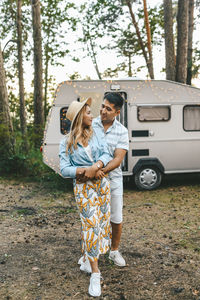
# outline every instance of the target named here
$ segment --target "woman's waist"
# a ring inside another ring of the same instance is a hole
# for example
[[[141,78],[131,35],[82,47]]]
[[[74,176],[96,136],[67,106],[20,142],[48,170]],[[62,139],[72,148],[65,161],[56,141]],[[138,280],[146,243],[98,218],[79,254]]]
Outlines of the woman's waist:
[[[94,178],[86,180],[87,181],[80,181],[75,178],[74,180],[73,178],[74,184],[92,184],[90,183],[95,184],[97,184],[103,182],[108,182],[110,185],[110,182],[108,178],[108,176],[106,173],[105,176],[103,178],[99,179]]]

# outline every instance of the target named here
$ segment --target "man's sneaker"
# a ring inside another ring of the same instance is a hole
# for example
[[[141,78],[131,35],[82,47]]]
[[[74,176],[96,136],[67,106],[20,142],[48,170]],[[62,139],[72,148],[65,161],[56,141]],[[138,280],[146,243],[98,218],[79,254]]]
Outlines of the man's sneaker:
[[[96,297],[100,296],[101,294],[101,286],[100,282],[101,274],[99,273],[92,273],[91,275],[89,288],[88,291],[91,296]]]
[[[86,258],[84,263],[83,259],[80,267],[80,270],[85,272],[90,273],[92,272],[91,266],[89,261],[88,258]]]
[[[117,265],[123,267],[127,264],[126,263],[124,259],[121,254],[120,254],[118,250],[113,250],[115,251],[110,251],[109,258],[111,260]]]

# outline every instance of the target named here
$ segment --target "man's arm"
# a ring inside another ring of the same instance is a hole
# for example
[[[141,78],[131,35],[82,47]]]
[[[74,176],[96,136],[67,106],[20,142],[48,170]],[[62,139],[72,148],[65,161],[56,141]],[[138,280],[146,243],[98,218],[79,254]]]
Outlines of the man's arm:
[[[104,173],[107,173],[111,171],[120,166],[124,158],[127,151],[128,150],[122,149],[116,149],[114,153],[114,158],[105,166],[107,167],[102,168],[102,169]]]

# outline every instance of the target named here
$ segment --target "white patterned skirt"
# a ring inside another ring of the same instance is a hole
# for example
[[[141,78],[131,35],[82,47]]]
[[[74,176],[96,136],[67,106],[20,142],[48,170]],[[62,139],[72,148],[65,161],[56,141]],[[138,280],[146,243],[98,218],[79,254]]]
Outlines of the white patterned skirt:
[[[91,262],[95,261],[99,258],[99,254],[105,254],[109,250],[111,237],[110,216],[110,184],[106,177],[99,180],[92,180],[82,184],[74,183],[74,192],[77,205],[80,213],[81,223],[81,237],[82,251],[88,258]]]

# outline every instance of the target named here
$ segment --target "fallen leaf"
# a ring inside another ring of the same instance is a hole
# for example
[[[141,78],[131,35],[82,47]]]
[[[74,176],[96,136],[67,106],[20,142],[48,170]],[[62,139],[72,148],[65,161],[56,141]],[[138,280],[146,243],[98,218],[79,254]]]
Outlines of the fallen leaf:
[[[198,290],[193,290],[192,293],[193,295],[198,296],[199,292]]]
[[[39,268],[37,267],[33,267],[32,270],[35,271],[39,270]]]

